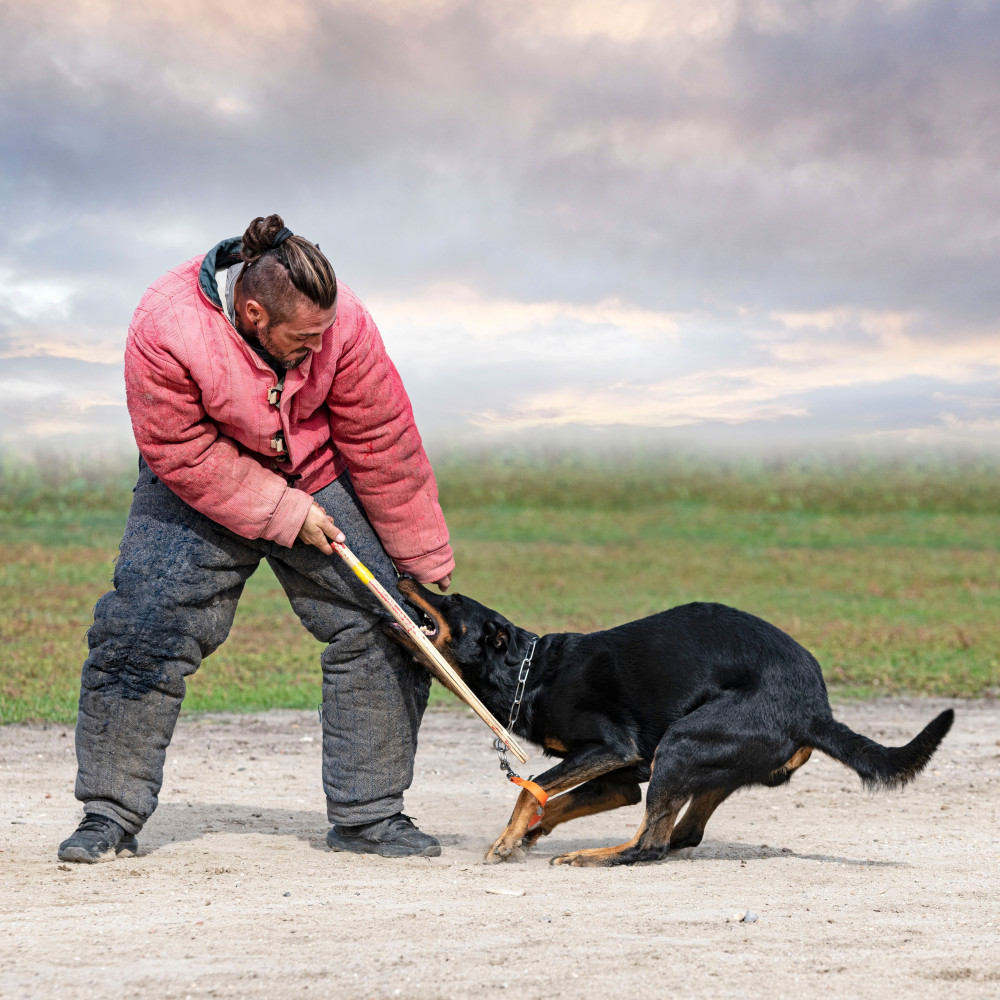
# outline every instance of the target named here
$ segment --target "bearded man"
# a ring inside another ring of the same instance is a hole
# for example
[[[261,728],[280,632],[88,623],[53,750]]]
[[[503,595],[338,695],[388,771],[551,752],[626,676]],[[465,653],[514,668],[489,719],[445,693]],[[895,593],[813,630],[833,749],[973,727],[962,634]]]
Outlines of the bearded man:
[[[76,797],[84,803],[85,818],[57,852],[64,861],[95,862],[137,852],[136,836],[157,805],[165,757],[185,691],[185,680],[228,635],[243,586],[262,558],[268,561],[304,626],[323,643],[323,786],[326,793],[330,848],[392,857],[440,855],[440,845],[402,813],[403,793],[412,781],[417,732],[429,691],[429,676],[382,634],[379,604],[333,553],[330,541],[345,540],[395,597],[397,570],[447,589],[455,565],[434,481],[403,385],[368,311],[348,288],[340,285],[319,247],[289,231],[278,215],[252,221],[242,239],[229,239],[157,280],[142,298],[129,330],[125,362],[127,400],[140,457],[140,470],[114,575],[114,588],[97,603],[82,680],[76,739],[78,770]]]

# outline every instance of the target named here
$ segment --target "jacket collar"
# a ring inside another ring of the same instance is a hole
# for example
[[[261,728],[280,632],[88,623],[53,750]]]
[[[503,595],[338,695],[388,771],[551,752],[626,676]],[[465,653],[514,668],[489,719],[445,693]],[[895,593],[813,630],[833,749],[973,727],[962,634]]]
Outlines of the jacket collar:
[[[242,261],[240,255],[241,241],[238,237],[221,241],[206,254],[199,268],[198,282],[201,292],[220,312],[224,312],[216,278],[216,270],[230,267]],[[309,374],[313,356],[311,351],[300,366],[289,371],[289,376],[285,384],[285,398],[290,397],[299,387]],[[247,341],[227,320],[225,326],[230,333],[243,347],[255,366],[263,370],[271,370],[266,362],[254,352]]]
[[[239,238],[230,238],[222,241],[210,250],[205,256],[200,267],[198,280],[201,291],[211,303],[221,310],[222,302],[216,279],[216,271],[230,267],[241,262],[242,258],[238,255],[241,249],[241,242]]]

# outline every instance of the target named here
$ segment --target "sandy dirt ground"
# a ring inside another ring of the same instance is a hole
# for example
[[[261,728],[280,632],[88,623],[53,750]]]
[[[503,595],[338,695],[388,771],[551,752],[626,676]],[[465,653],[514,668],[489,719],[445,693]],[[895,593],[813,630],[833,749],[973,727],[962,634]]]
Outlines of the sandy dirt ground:
[[[962,701],[955,726],[926,774],[901,794],[868,796],[853,774],[818,754],[784,788],[746,792],[723,804],[694,855],[631,868],[575,869],[547,864],[557,852],[626,840],[639,821],[641,805],[559,827],[524,862],[485,867],[480,856],[506,821],[515,791],[501,778],[485,727],[469,715],[439,711],[426,717],[408,809],[445,847],[438,859],[387,860],[328,852],[321,792],[318,721],[313,713],[193,717],[179,723],[159,809],[140,836],[140,856],[96,866],[61,865],[54,852],[81,815],[71,793],[74,770],[71,729],[14,725],[0,729],[0,994],[4,997],[328,997],[332,998],[569,997],[788,997],[929,998],[1000,997],[1000,704]],[[904,742],[944,706],[944,702],[890,700],[837,707],[846,723],[889,744]],[[738,921],[748,909],[759,917],[754,923]]]

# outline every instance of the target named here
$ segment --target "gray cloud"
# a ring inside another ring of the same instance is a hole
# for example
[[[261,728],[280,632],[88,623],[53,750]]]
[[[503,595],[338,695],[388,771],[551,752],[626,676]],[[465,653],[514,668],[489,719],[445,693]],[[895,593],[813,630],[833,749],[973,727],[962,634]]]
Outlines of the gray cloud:
[[[0,240],[0,349],[24,354],[26,341],[78,340],[111,352],[122,344],[129,316],[145,285],[165,269],[239,231],[253,215],[279,209],[292,227],[321,242],[342,276],[366,298],[407,300],[436,282],[460,283],[487,299],[591,304],[614,298],[635,308],[698,316],[681,328],[682,350],[651,340],[615,362],[584,336],[556,323],[547,333],[565,345],[563,360],[548,360],[525,378],[522,365],[540,331],[507,344],[510,364],[494,364],[490,386],[473,390],[463,410],[434,400],[464,398],[461,389],[412,369],[431,424],[465,420],[478,399],[498,393],[492,409],[558,384],[588,389],[610,378],[663,378],[709,363],[722,350],[751,364],[755,349],[737,316],[747,312],[766,327],[770,313],[829,310],[906,313],[910,341],[950,343],[995,329],[998,301],[1000,114],[1000,5],[959,0],[696,4],[665,22],[667,5],[649,4],[639,29],[617,28],[612,8],[588,20],[586,4],[343,2],[130,5],[114,0],[104,5],[5,6],[0,13],[0,158],[4,225]],[[26,310],[17,289],[39,280],[57,288],[58,314]],[[947,384],[909,384],[913,422],[929,419],[931,395]],[[457,379],[479,377],[475,359],[444,338]],[[805,395],[834,426],[838,420],[811,385]],[[828,335],[850,341],[853,320]]]

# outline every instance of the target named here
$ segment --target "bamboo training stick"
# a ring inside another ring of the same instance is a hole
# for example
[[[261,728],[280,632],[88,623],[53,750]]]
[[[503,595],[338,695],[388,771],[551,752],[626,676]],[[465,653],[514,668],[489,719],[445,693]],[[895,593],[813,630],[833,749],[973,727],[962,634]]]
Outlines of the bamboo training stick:
[[[330,544],[337,553],[396,620],[428,660],[431,671],[471,708],[509,749],[521,763],[526,762],[527,756],[521,747],[491,713],[448,662],[443,657],[404,610],[373,575],[345,544],[330,540]]]

